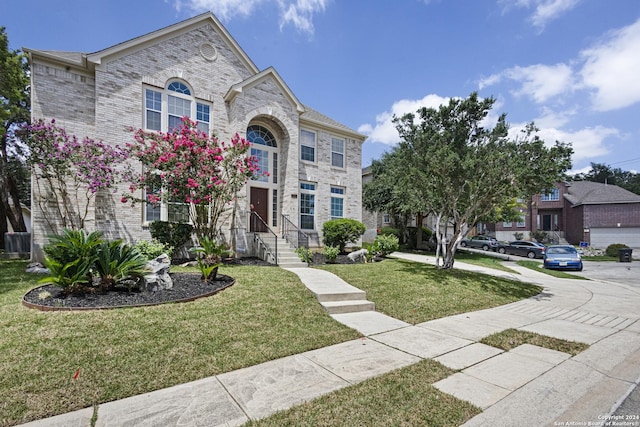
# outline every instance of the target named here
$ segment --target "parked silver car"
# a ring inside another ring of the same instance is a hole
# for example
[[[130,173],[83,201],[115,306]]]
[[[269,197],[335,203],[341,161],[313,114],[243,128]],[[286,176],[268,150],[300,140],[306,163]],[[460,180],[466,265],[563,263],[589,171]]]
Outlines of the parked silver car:
[[[463,247],[478,248],[487,251],[491,249],[495,251],[496,247],[498,247],[499,243],[495,238],[489,236],[483,235],[477,235],[468,239],[464,239],[460,242],[460,246]]]

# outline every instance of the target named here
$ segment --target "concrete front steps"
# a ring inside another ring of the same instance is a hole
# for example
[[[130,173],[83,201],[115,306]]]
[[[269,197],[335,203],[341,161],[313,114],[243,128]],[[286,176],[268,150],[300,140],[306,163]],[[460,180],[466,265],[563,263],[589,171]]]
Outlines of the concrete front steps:
[[[278,237],[278,265],[282,268],[306,268],[307,264],[301,260],[294,250],[284,238]]]
[[[375,311],[375,304],[367,300],[365,292],[349,284],[333,274],[323,270],[312,268],[292,268],[291,271],[298,275],[307,288],[311,291],[325,309],[331,314],[341,314],[371,311]]]

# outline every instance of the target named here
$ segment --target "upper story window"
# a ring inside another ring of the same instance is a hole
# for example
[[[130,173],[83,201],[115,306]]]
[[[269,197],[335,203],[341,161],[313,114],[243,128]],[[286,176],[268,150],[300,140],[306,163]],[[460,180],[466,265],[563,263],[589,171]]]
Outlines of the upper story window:
[[[331,147],[331,164],[333,167],[344,168],[345,166],[345,140],[340,138],[333,137]]]
[[[208,133],[210,130],[211,118],[211,104],[195,99],[190,88],[185,83],[178,81],[170,81],[165,90],[159,90],[155,88],[145,88],[145,120],[144,127],[149,130],[169,132],[180,126],[182,118],[186,116],[198,122],[197,129]]]
[[[541,197],[541,201],[558,201],[559,199],[559,190],[558,188],[554,188],[551,192],[542,194]]]
[[[305,130],[300,130],[300,146],[301,160],[315,162],[316,136],[317,135],[313,132]]]

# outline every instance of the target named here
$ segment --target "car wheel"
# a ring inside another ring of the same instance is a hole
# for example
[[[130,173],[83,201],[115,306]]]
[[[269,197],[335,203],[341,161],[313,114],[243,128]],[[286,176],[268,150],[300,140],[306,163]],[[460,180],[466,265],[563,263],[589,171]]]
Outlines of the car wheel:
[[[527,257],[530,259],[534,259],[536,256],[535,252],[531,251],[527,253]]]
[[[489,250],[489,246],[487,245],[483,245],[482,248],[484,251],[488,251]]]
[[[466,247],[467,245],[467,243],[465,242],[461,242],[460,245],[462,247]]]
[[[506,249],[501,247],[501,248],[498,249],[498,251],[500,254],[504,254],[506,253]]]

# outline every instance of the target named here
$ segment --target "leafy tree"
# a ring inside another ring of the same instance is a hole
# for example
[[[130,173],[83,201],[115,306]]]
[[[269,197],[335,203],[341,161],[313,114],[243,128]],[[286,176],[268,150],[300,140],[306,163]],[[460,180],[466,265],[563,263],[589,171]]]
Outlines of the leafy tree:
[[[155,184],[158,191],[147,195],[146,202],[157,204],[163,201],[175,200],[190,204],[189,215],[195,232],[200,240],[204,238],[214,239],[218,237],[220,217],[247,181],[258,173],[257,159],[249,155],[250,143],[236,134],[228,144],[197,129],[197,124],[185,116],[181,126],[168,133],[135,130],[135,143],[129,144],[131,156],[141,162],[144,169],[141,174],[130,169],[127,180],[131,183],[128,193],[123,194],[122,203],[146,201],[134,196],[137,192]]]
[[[2,237],[7,230],[7,220],[15,231],[26,231],[26,226],[23,219],[20,206],[21,202],[28,199],[21,198],[21,194],[17,184],[16,176],[11,173],[9,165],[12,158],[19,158],[21,151],[14,132],[21,125],[29,121],[30,98],[29,90],[28,64],[25,56],[22,52],[9,50],[8,39],[4,27],[0,27],[0,245],[4,248],[4,238]]]
[[[120,179],[120,171],[116,168],[128,158],[127,151],[117,146],[112,146],[101,141],[96,141],[88,137],[81,140],[74,135],[67,134],[65,130],[55,124],[55,120],[48,122],[40,120],[26,127],[23,138],[29,149],[29,163],[36,174],[34,200],[51,230],[56,231],[59,226],[76,230],[84,229],[90,206],[97,192],[104,190],[113,190]]]
[[[573,151],[569,144],[556,142],[554,146],[547,148],[544,141],[536,135],[537,130],[531,122],[516,139],[509,139],[507,117],[502,114],[493,128],[486,127],[486,119],[495,102],[493,98],[481,99],[473,92],[467,99],[451,99],[449,103],[438,108],[421,108],[415,113],[394,119],[402,141],[396,149],[405,178],[402,182],[409,183],[403,189],[410,198],[423,201],[421,211],[434,214],[436,218],[436,229],[438,265],[442,256],[442,268],[452,268],[458,244],[480,220],[500,219],[501,211],[513,203],[513,199],[520,197],[525,198],[550,188],[571,165],[570,158]],[[452,238],[448,240],[440,224],[451,224],[453,229]]]
[[[624,171],[620,168],[612,168],[611,166],[599,163],[591,163],[591,169],[589,172],[575,175],[572,179],[579,181],[588,181],[612,184],[628,190],[636,194],[640,194],[640,174],[628,171]]]

